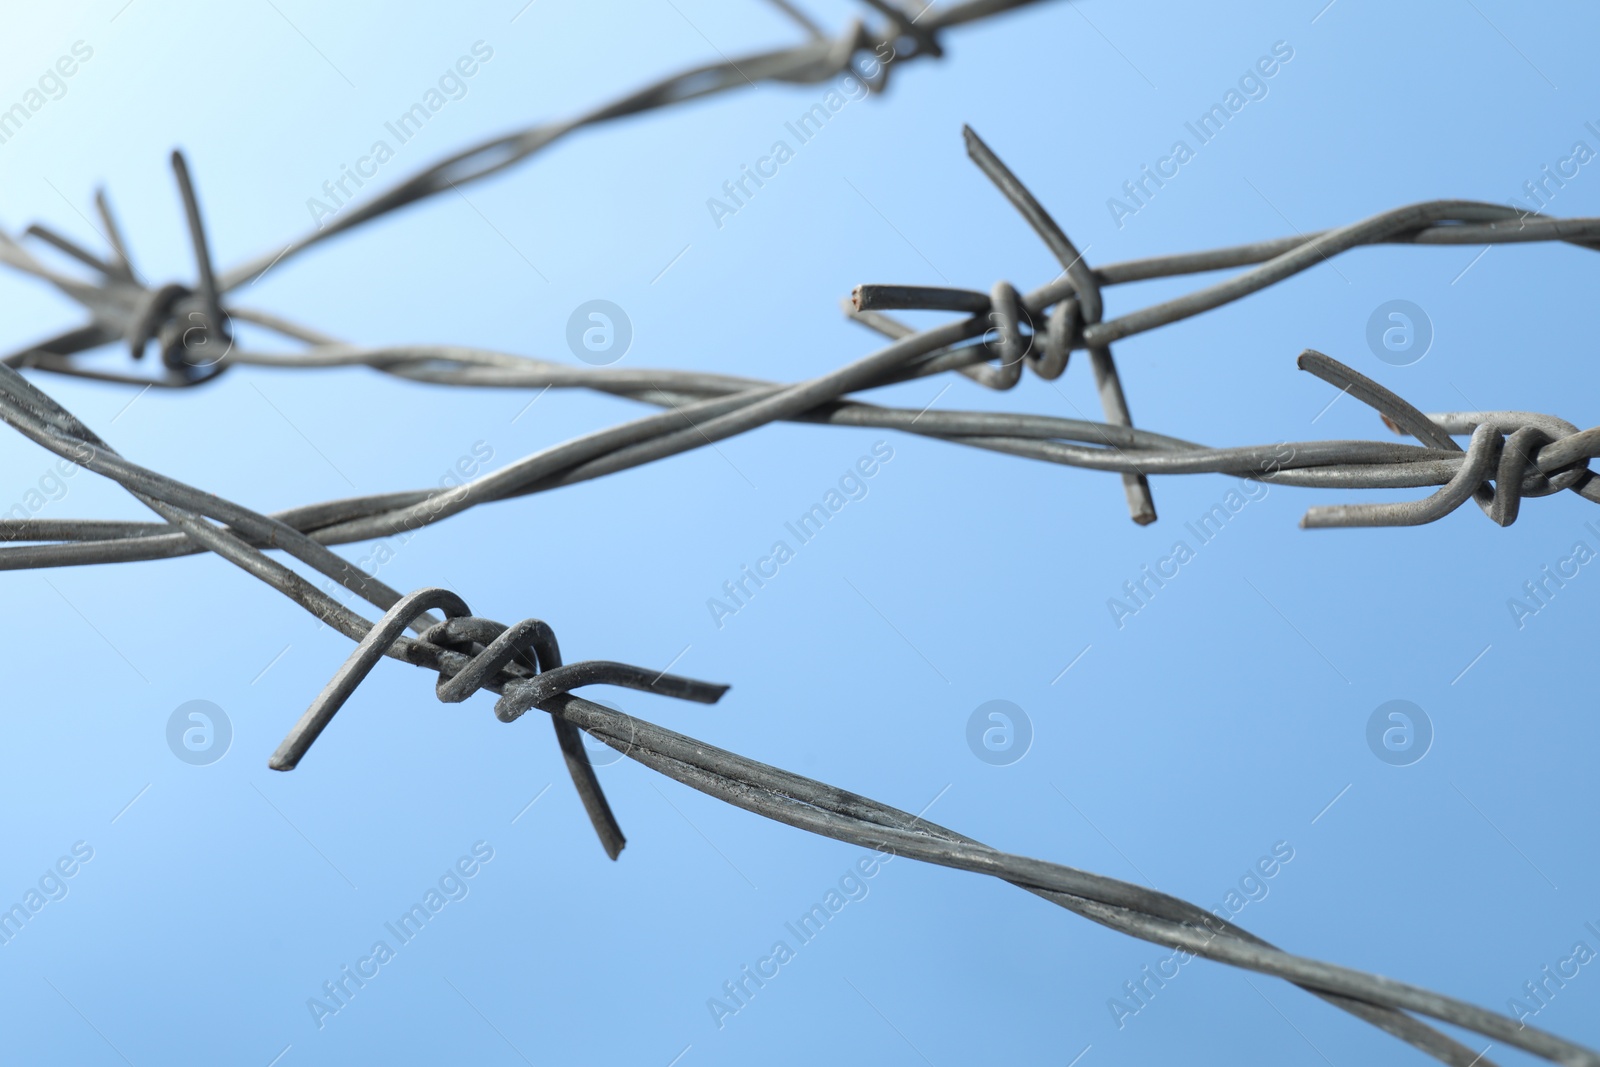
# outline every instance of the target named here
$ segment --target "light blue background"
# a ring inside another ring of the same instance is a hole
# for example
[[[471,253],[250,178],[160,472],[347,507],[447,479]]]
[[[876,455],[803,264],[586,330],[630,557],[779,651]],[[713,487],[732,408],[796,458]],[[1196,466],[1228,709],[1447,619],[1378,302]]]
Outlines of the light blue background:
[[[596,690],[622,707],[720,745],[918,811],[998,846],[1154,885],[1210,907],[1279,840],[1296,854],[1238,921],[1285,948],[1424,985],[1498,1009],[1600,923],[1594,699],[1586,685],[1600,579],[1586,568],[1519,631],[1505,604],[1600,516],[1572,493],[1530,502],[1508,530],[1469,507],[1422,530],[1299,531],[1310,505],[1420,495],[1271,489],[1118,631],[1105,604],[1234,484],[1217,476],[1156,479],[1157,525],[1129,523],[1118,478],[877,432],[780,425],[602,481],[482,508],[421,532],[379,575],[401,589],[448,583],[487,617],[548,619],[569,658],[618,658],[734,685],[715,708]],[[1096,1066],[1188,1058],[1301,1064],[1423,1061],[1419,1055],[1288,985],[1195,961],[1119,1031],[1106,1001],[1167,951],[1101,929],[1000,882],[896,860],[720,1031],[705,1006],[862,854],[714,802],[626,760],[600,772],[630,843],[615,865],[597,847],[541,716],[503,727],[484,698],[440,706],[427,674],[383,663],[295,774],[269,773],[265,758],[349,651],[349,642],[216,557],[2,576],[7,660],[0,899],[13,901],[78,840],[95,856],[0,954],[7,1062],[308,1064],[349,1062],[616,1063],[1023,1062]],[[963,155],[959,126],[970,122],[1024,179],[1096,264],[1320,229],[1435,196],[1506,202],[1600,123],[1594,13],[1505,3],[1144,5],[1047,5],[946,36],[947,60],[903,65],[886,97],[851,102],[719,231],[704,203],[825,90],[765,86],[587,131],[489,183],[407,210],[276,269],[237,299],[353,340],[462,342],[564,361],[567,314],[593,297],[626,307],[636,334],[623,366],[697,368],[796,380],[840,366],[876,346],[836,305],[860,281],[1033,288],[1057,271],[1047,252]],[[100,248],[83,212],[105,182],[147,279],[193,277],[166,154],[187,150],[219,261],[232,266],[307,230],[309,198],[480,38],[495,56],[382,174],[389,182],[470,141],[596,105],[668,71],[796,39],[777,10],[756,2],[533,3],[385,7],[111,0],[8,11],[0,56],[0,104],[9,105],[80,38],[94,56],[0,153],[0,220],[12,234],[37,219]],[[1594,424],[1593,301],[1600,260],[1574,247],[1362,249],[1233,306],[1116,345],[1137,424],[1214,445],[1385,435],[1371,412],[1294,369],[1301,348],[1326,350],[1429,410],[1515,407]],[[428,486],[483,441],[495,464],[642,412],[626,401],[551,391],[513,423],[532,392],[427,388],[360,369],[301,373],[242,368],[192,393],[135,392],[35,373],[31,376],[133,460],[264,511],[344,495]],[[719,631],[704,604],[880,438],[895,450],[869,489]],[[495,859],[320,1032],[305,1004],[479,840]],[[1280,40],[1295,57],[1148,205],[1118,229],[1105,203]],[[1096,416],[1083,354],[1060,380],[993,394],[958,376],[882,391],[885,403]],[[1437,334],[1427,358],[1403,369],[1380,363],[1363,340],[1371,310],[1398,297],[1425,307]],[[232,751],[211,767],[185,766],[165,746],[167,716],[189,699],[214,700],[232,718]],[[989,699],[1014,700],[1033,721],[1033,749],[1011,767],[986,766],[965,745],[967,716]],[[1421,763],[1392,768],[1366,748],[1368,715],[1398,697],[1425,708],[1437,737]],[[73,306],[9,272],[0,282],[8,349],[78,321]],[[1535,1022],[1600,1046],[1600,966],[1590,964]],[[80,472],[41,516],[146,517],[123,491]],[[12,435],[0,441],[0,506],[21,501],[52,460]],[[1600,165],[1589,164],[1550,205],[1558,215],[1600,214]],[[1210,279],[1111,289],[1107,315],[1122,314]],[[855,10],[817,1],[806,8],[836,30]]]

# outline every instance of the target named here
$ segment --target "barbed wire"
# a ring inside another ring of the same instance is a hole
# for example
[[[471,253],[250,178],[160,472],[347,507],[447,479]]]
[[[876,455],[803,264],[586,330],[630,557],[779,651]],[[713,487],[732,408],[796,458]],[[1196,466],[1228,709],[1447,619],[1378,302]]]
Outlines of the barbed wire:
[[[0,231],[0,261],[49,281],[91,310],[91,322],[7,357],[8,365],[42,367],[106,380],[174,387],[196,385],[222,370],[194,348],[211,339],[221,348],[229,339],[220,296],[264,275],[269,269],[323,242],[404,207],[493,176],[586,127],[761,83],[813,84],[852,74],[869,94],[887,89],[892,64],[943,54],[937,35],[943,30],[986,19],[1042,0],[967,0],[926,7],[913,18],[890,3],[868,4],[888,16],[888,25],[875,30],[856,19],[836,38],[831,38],[786,0],[771,0],[811,34],[802,44],[688,68],[569,119],[532,126],[474,144],[434,163],[331,220],[273,253],[263,254],[225,273],[213,270],[194,190],[181,157],[173,158],[197,261],[197,287],[173,283],[153,288],[137,275],[103,189],[96,192],[95,205],[112,258],[104,259],[49,228],[36,225],[26,231],[100,273],[100,284],[86,284],[43,267]],[[164,374],[151,378],[88,370],[55,359],[123,340],[139,360],[150,340],[160,340]]]
[[[1480,244],[1558,241],[1600,249],[1600,218],[1555,219],[1481,202],[1444,200],[1411,205],[1318,233],[1090,268],[1046,211],[972,130],[965,131],[969,152],[1062,262],[1062,274],[1025,295],[1003,280],[988,292],[915,286],[859,285],[846,313],[892,343],[833,372],[794,385],[706,372],[573,366],[450,344],[359,347],[267,312],[220,305],[196,197],[181,153],[172,159],[195,250],[200,288],[191,294],[174,284],[151,290],[134,281],[120,238],[96,285],[60,277],[14,242],[0,238],[0,258],[55,284],[90,309],[95,321],[62,337],[121,336],[140,349],[152,336],[166,338],[165,356],[187,386],[209,380],[236,363],[299,369],[363,364],[397,377],[436,384],[512,388],[584,388],[668,409],[549,447],[456,488],[349,497],[279,513],[278,518],[328,544],[375,538],[428,525],[479,504],[584,481],[683,453],[779,420],[894,429],[1005,454],[1121,474],[1135,522],[1156,520],[1147,478],[1154,474],[1221,473],[1284,485],[1347,489],[1442,488],[1420,501],[1312,507],[1301,520],[1304,527],[1416,525],[1444,517],[1471,497],[1501,526],[1516,521],[1522,499],[1568,490],[1600,503],[1600,487],[1587,463],[1600,453],[1600,428],[1585,430],[1555,416],[1515,411],[1423,413],[1398,395],[1349,367],[1308,349],[1298,365],[1376,409],[1391,429],[1420,443],[1335,440],[1217,448],[1134,428],[1109,344],[1237,301],[1353,248],[1377,243]],[[954,370],[995,391],[1014,388],[1026,367],[1045,380],[1060,378],[1076,348],[1087,348],[1107,422],[1029,414],[899,409],[852,399],[852,394]],[[0,548],[0,569],[156,558],[199,550],[177,530],[142,524],[0,519],[0,538],[69,543]],[[1110,285],[1255,264],[1231,278],[1114,319],[1102,319],[1102,290]],[[59,339],[6,356],[5,364],[97,378],[120,376],[78,364]],[[210,327],[231,317],[306,343],[295,353],[263,353],[234,349],[231,329]],[[884,313],[890,309],[965,312],[962,318],[920,332]],[[37,226],[29,230],[66,249],[72,242]],[[92,252],[74,249],[83,262],[99,262]],[[1466,450],[1452,436],[1471,435]]]
[[[448,703],[464,699],[479,688],[500,694],[495,715],[508,723],[535,706],[552,715],[565,760],[608,855],[616,858],[624,842],[576,732],[579,728],[638,762],[697,790],[768,818],[841,841],[1002,879],[1105,926],[1171,948],[1286,980],[1454,1067],[1493,1063],[1415,1016],[1451,1023],[1563,1065],[1600,1067],[1600,1054],[1506,1016],[1408,984],[1288,953],[1186,901],[1141,886],[1063,865],[1004,852],[860,795],[756,761],[573,695],[571,689],[606,683],[707,703],[718,701],[727,687],[605,661],[588,661],[562,666],[553,631],[537,619],[508,627],[473,615],[462,597],[446,589],[425,589],[403,596],[289,525],[127,461],[65,409],[8,367],[0,367],[0,420],[54,453],[118,483],[200,546],[241,567],[358,643],[356,649],[286,737],[268,764],[275,770],[292,770],[381,657],[387,656],[437,672],[436,696]],[[385,612],[376,624],[342,604],[245,538],[283,550]]]
[[[0,419],[50,451],[123,486],[163,522],[0,519],[0,553],[0,570],[141,560],[212,551],[277,590],[358,645],[270,759],[272,769],[291,770],[384,655],[435,671],[441,701],[460,702],[480,689],[499,694],[495,714],[508,723],[535,707],[550,714],[568,770],[606,852],[615,860],[625,842],[581,743],[580,730],[665,776],[741,808],[823,836],[1005,880],[1087,918],[1134,937],[1289,981],[1450,1065],[1492,1063],[1418,1017],[1449,1023],[1560,1064],[1600,1067],[1600,1054],[1513,1019],[1412,985],[1291,954],[1188,902],[1135,884],[998,850],[880,802],[758,762],[573,695],[582,685],[612,684],[704,703],[719,701],[727,687],[604,660],[563,665],[553,630],[534,618],[509,627],[473,615],[458,593],[436,588],[402,595],[326,547],[432,524],[470,507],[587,480],[688,451],[778,421],[889,428],[1010,455],[1120,474],[1135,522],[1156,520],[1148,479],[1155,474],[1222,473],[1283,485],[1367,489],[1441,487],[1422,501],[1311,507],[1302,526],[1407,525],[1433,521],[1473,498],[1497,524],[1510,525],[1525,498],[1569,490],[1600,503],[1588,460],[1600,455],[1600,433],[1537,412],[1423,412],[1378,383],[1320,352],[1302,352],[1297,365],[1374,408],[1394,431],[1420,442],[1319,441],[1219,448],[1134,428],[1111,351],[1112,342],[1227,305],[1353,248],[1377,243],[1478,244],[1560,241],[1600,250],[1600,219],[1557,219],[1487,203],[1445,200],[1414,204],[1328,231],[1092,268],[1025,186],[970,129],[967,151],[1056,256],[1063,272],[1028,294],[1002,280],[988,291],[888,285],[858,286],[846,313],[892,343],[833,372],[795,384],[691,371],[584,368],[448,344],[358,347],[268,312],[225,304],[224,295],[309,247],[396,209],[501,171],[581,127],[762,81],[818,82],[854,69],[856,56],[893,44],[895,61],[941,53],[938,32],[1033,0],[971,0],[911,16],[884,0],[868,0],[890,23],[874,32],[858,22],[832,40],[787,0],[772,0],[812,35],[802,46],[696,67],[573,119],[494,138],[444,159],[280,251],[222,273],[213,267],[198,200],[182,154],[172,160],[196,261],[196,284],[148,285],[135,269],[103,192],[95,194],[109,258],[40,225],[27,232],[94,270],[89,281],[53,270],[0,231],[0,261],[48,282],[86,308],[90,321],[0,360]],[[413,381],[472,387],[587,389],[655,405],[665,410],[550,447],[457,488],[357,496],[264,515],[128,461],[14,367],[152,386],[197,386],[240,364],[304,369],[358,364]],[[861,392],[955,370],[989,389],[1012,389],[1028,368],[1045,381],[1060,377],[1075,349],[1087,350],[1105,421],[974,411],[914,411],[855,400]],[[1248,267],[1224,282],[1108,320],[1102,290],[1115,284]],[[161,347],[162,375],[144,378],[88,366],[76,356],[122,341],[138,359],[153,339]],[[278,549],[384,612],[375,623],[265,553]],[[306,345],[288,354],[235,349],[232,320],[258,325]],[[885,312],[941,309],[964,317],[919,332]]]

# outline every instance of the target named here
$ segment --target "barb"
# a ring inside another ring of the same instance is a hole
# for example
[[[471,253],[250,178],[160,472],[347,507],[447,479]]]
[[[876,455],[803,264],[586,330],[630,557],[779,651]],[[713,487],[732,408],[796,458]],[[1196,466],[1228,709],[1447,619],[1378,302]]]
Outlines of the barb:
[[[1040,203],[970,127],[962,127],[969,155],[994,183],[1057,257],[1076,295],[1062,315],[1051,314],[1041,369],[1037,361],[1031,365],[1046,378],[1057,377],[1056,361],[1064,368],[1074,340],[1067,332],[1069,322],[1074,329],[1101,323],[1103,304],[1099,283],[1077,249]],[[1097,388],[1108,423],[1131,428],[1132,420],[1108,342],[1088,346]],[[1153,523],[1157,517],[1145,473],[1124,473],[1123,482],[1132,519],[1141,526]],[[993,313],[1009,326],[1016,320],[1016,291],[1007,283],[996,283]],[[1011,353],[1022,354],[1014,326],[1005,331],[1011,344],[1001,346],[1002,367]],[[1006,380],[975,379],[982,384],[1005,389],[1016,383],[1015,375]],[[1020,375],[1021,360],[1013,361]]]
[[[1135,937],[1291,982],[1443,1061],[1460,1067],[1489,1062],[1422,1020],[1428,1018],[1461,1027],[1561,1064],[1600,1067],[1599,1054],[1505,1016],[1401,982],[1287,953],[1183,900],[1140,886],[1059,864],[1006,853],[868,798],[755,761],[572,695],[571,690],[586,684],[620,684],[710,704],[720,699],[726,687],[665,675],[651,680],[641,668],[593,661],[562,667],[551,628],[534,619],[509,628],[472,615],[464,599],[445,589],[423,589],[405,596],[349,567],[341,558],[280,522],[126,461],[72,415],[9,368],[0,367],[0,418],[43,446],[118,482],[201,549],[210,550],[265,581],[357,642],[356,649],[273,754],[269,767],[292,769],[381,656],[390,656],[437,672],[436,693],[448,702],[463,699],[473,687],[500,693],[495,714],[508,723],[535,706],[551,715],[587,810],[613,859],[624,842],[576,735],[580,729],[644,765],[693,788],[768,818],[818,834],[953,868],[1001,878],[1086,918]],[[244,539],[271,532],[273,544],[386,612],[376,624],[340,605]],[[430,610],[443,610],[445,620],[432,620]],[[1476,434],[1495,432],[1483,423]]]
[[[508,672],[514,658],[530,650],[536,658],[529,665],[540,683],[501,698],[495,712],[503,722],[515,721],[532,703],[589,684],[612,684],[707,703],[717,702],[728,688],[661,673],[652,679],[646,669],[593,660],[563,668],[554,633],[546,623],[532,618],[512,627],[473,617],[466,603],[450,590],[431,588],[416,591],[399,599],[363,637],[352,654],[288,734],[268,762],[271,770],[293,771],[316,740],[384,654],[415,662],[419,653],[414,642],[401,643],[404,631],[433,610],[443,610],[447,617],[421,633],[420,642],[468,653],[464,666],[442,656],[436,694],[442,702],[460,702],[479,689],[522,676]],[[585,751],[576,725],[553,718],[556,735],[575,787],[608,856],[615,861],[626,843]]]

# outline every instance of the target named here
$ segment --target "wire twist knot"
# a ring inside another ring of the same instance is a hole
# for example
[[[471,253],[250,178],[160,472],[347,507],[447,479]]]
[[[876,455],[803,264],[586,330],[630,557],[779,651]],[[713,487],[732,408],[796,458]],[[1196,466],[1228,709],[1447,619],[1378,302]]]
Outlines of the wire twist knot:
[[[583,661],[563,666],[554,631],[540,619],[528,619],[511,626],[473,615],[464,600],[447,589],[424,588],[400,598],[373,626],[268,760],[272,770],[292,770],[384,654],[439,670],[436,694],[442,702],[459,703],[482,688],[501,693],[494,710],[501,722],[513,722],[529,709],[584,685],[608,684],[709,704],[718,702],[728,687],[610,661]],[[579,727],[553,714],[552,721],[568,770],[608,855],[615,860],[625,843],[584,748]],[[627,742],[596,732],[597,738],[627,753]],[[417,639],[404,638],[404,630],[424,623]],[[446,618],[439,622],[429,612],[442,609]]]

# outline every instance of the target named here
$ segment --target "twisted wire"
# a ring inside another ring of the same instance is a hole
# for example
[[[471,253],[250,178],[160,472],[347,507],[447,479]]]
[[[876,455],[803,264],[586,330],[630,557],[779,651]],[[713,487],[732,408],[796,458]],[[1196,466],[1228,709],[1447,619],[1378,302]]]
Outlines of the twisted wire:
[[[149,289],[136,280],[119,236],[109,262],[38,226],[29,229],[102,271],[97,285],[57,274],[0,234],[0,259],[46,279],[90,308],[91,325],[5,357],[6,365],[116,380],[127,376],[85,366],[67,348],[125,337],[137,355],[151,335],[163,338],[164,385],[187,386],[210,380],[235,364],[301,368],[363,364],[391,375],[436,384],[507,388],[584,388],[668,409],[552,446],[452,491],[392,493],[340,499],[280,513],[279,519],[329,545],[416,529],[482,503],[568,485],[690,451],[779,420],[888,428],[1005,454],[1121,474],[1132,519],[1145,524],[1157,518],[1148,480],[1154,474],[1222,473],[1285,485],[1348,488],[1446,487],[1422,502],[1311,507],[1303,526],[1414,525],[1439,519],[1471,497],[1501,526],[1516,521],[1522,498],[1569,490],[1600,503],[1587,460],[1600,454],[1600,429],[1582,430],[1559,418],[1527,412],[1446,412],[1427,417],[1391,391],[1335,361],[1311,352],[1299,365],[1373,406],[1395,432],[1417,439],[1416,446],[1361,441],[1316,441],[1218,449],[1134,428],[1110,343],[1237,301],[1352,248],[1378,243],[1441,244],[1558,241],[1600,249],[1600,218],[1555,219],[1492,204],[1446,200],[1409,205],[1331,230],[1201,252],[1154,257],[1092,268],[1036,198],[972,129],[964,130],[968,153],[1064,265],[1058,278],[1025,294],[1001,280],[988,291],[897,285],[858,285],[845,309],[850,317],[890,339],[891,344],[825,375],[793,384],[702,372],[578,367],[448,344],[356,347],[275,314],[236,306],[223,310],[188,169],[179,152],[172,156],[197,261],[198,286]],[[952,371],[996,391],[1014,388],[1026,367],[1046,381],[1060,377],[1077,348],[1087,349],[1106,420],[886,407],[853,398],[856,393]],[[52,521],[0,518],[0,540],[58,542],[0,548],[0,569],[159,558],[198,550],[172,526]],[[1240,266],[1252,268],[1193,292],[1118,317],[1104,318],[1102,290],[1112,285]],[[306,344],[296,353],[260,353],[234,348],[229,320],[250,322]],[[959,312],[963,317],[919,332],[886,313],[897,309]],[[1492,452],[1493,473],[1476,472],[1465,496],[1454,483]],[[1464,451],[1451,435],[1468,435],[1487,425],[1481,444]],[[118,232],[99,196],[110,234]]]
[[[214,268],[193,181],[181,153],[172,162],[196,263],[196,283],[151,285],[139,276],[102,191],[94,198],[111,254],[103,257],[40,225],[26,232],[91,269],[90,281],[51,269],[1,231],[0,261],[44,280],[86,307],[88,322],[0,360],[0,419],[45,448],[122,485],[161,522],[0,519],[0,538],[37,543],[0,547],[0,570],[217,553],[357,642],[353,653],[286,737],[268,765],[291,770],[383,656],[436,671],[438,699],[458,703],[480,689],[499,694],[495,715],[508,723],[536,707],[551,715],[566,765],[604,848],[614,860],[625,842],[582,746],[580,730],[674,780],[762,816],[835,839],[999,878],[1127,935],[1290,981],[1442,1061],[1463,1067],[1490,1062],[1422,1020],[1447,1022],[1558,1063],[1600,1067],[1600,1054],[1488,1010],[1389,979],[1289,954],[1185,901],[1126,882],[998,850],[873,800],[737,755],[573,695],[580,686],[608,683],[713,704],[727,688],[603,660],[563,664],[553,630],[534,618],[509,627],[474,615],[457,593],[436,588],[401,595],[326,547],[427,525],[467,508],[626,470],[777,421],[889,428],[995,452],[1121,474],[1133,520],[1154,522],[1151,474],[1222,473],[1278,484],[1333,488],[1440,488],[1420,501],[1311,507],[1302,526],[1405,525],[1434,521],[1472,499],[1499,525],[1515,522],[1523,499],[1569,490],[1600,503],[1588,460],[1600,454],[1600,433],[1537,412],[1424,412],[1335,359],[1307,350],[1297,365],[1376,409],[1391,429],[1419,444],[1333,440],[1217,449],[1134,427],[1111,350],[1112,342],[1224,306],[1358,246],[1385,243],[1442,245],[1558,241],[1600,250],[1600,219],[1558,219],[1479,202],[1441,200],[1406,206],[1334,230],[1092,268],[1036,198],[974,132],[965,130],[968,153],[1044,242],[1063,268],[1057,279],[1026,293],[1001,280],[987,291],[882,285],[858,287],[846,313],[891,343],[831,373],[793,384],[698,372],[580,368],[458,346],[355,347],[271,313],[225,304],[224,295],[319,242],[445,190],[496,174],[582,127],[763,81],[811,83],[846,73],[862,51],[904,45],[894,60],[941,55],[940,32],[1032,1],[968,0],[911,17],[887,0],[867,0],[889,23],[875,32],[858,23],[831,39],[784,0],[774,0],[810,33],[802,45],[687,70],[568,121],[537,126],[475,145],[434,164],[283,249],[224,272]],[[555,445],[456,489],[352,496],[266,516],[130,462],[12,368],[181,388],[210,381],[236,364],[305,368],[359,364],[412,380],[460,386],[585,388],[654,405],[664,411]],[[1075,348],[1087,350],[1106,421],[968,411],[915,411],[866,403],[856,393],[954,370],[991,390],[1015,388],[1027,368],[1046,381],[1059,377]],[[1250,268],[1179,298],[1107,319],[1103,290],[1122,283],[1238,267]],[[162,373],[141,377],[90,367],[74,357],[119,341],[137,358],[158,341]],[[384,612],[374,623],[263,551],[277,548]],[[234,346],[234,320],[265,327],[306,345],[293,353],[252,353]],[[919,332],[886,313],[911,309],[952,311],[963,317]]]
[[[350,657],[315,700],[269,760],[270,768],[284,772],[294,768],[382,656],[420,619],[428,619],[432,610],[443,610],[446,618],[420,631],[420,641],[470,656],[463,665],[449,659],[442,660],[435,696],[447,703],[463,701],[518,660],[537,677],[539,684],[501,698],[494,709],[502,722],[512,722],[532,705],[519,703],[518,696],[563,692],[588,684],[609,684],[714,704],[728,688],[660,672],[653,677],[645,669],[607,661],[587,661],[563,667],[555,634],[545,622],[531,618],[511,627],[473,616],[465,601],[449,590],[430,587],[399,598],[359,642]],[[626,843],[581,742],[578,728],[566,720],[553,718],[557,740],[579,796],[609,858],[616,860]]]
[[[508,723],[535,706],[553,716],[562,747],[575,781],[608,854],[615,858],[623,839],[597,784],[585,792],[593,773],[575,731],[585,730],[607,745],[679,782],[768,818],[828,837],[962,870],[998,877],[1112,929],[1213,960],[1285,979],[1454,1067],[1489,1062],[1417,1016],[1457,1025],[1563,1065],[1600,1067],[1600,1054],[1494,1012],[1408,984],[1291,954],[1179,898],[1072,867],[1004,852],[865,797],[755,761],[572,695],[571,690],[589,684],[614,684],[707,703],[718,701],[726,687],[601,661],[562,665],[551,628],[534,619],[509,627],[473,616],[464,600],[446,589],[424,589],[402,596],[290,526],[130,462],[12,368],[0,367],[0,419],[41,445],[117,482],[202,548],[216,553],[284,594],[355,641],[356,649],[285,738],[268,765],[278,770],[292,769],[379,659],[387,655],[437,672],[436,695],[446,701],[461,700],[477,687],[500,694],[495,715]],[[385,611],[376,624],[343,606],[244,538],[263,539]]]
[[[319,244],[410,205],[491,177],[529,158],[571,134],[588,127],[762,83],[811,84],[853,74],[868,92],[884,92],[894,66],[926,56],[941,58],[940,32],[1037,3],[1041,0],[966,0],[928,7],[913,19],[893,4],[879,0],[868,5],[887,17],[887,24],[873,29],[857,18],[832,39],[806,17],[798,18],[810,36],[799,44],[690,67],[565,120],[531,126],[479,142],[436,161],[273,252],[265,253],[227,271],[213,271],[186,165],[176,152],[173,159],[197,262],[198,286],[149,286],[137,275],[103,190],[96,191],[96,209],[114,254],[108,262],[50,228],[34,225],[27,232],[100,273],[100,284],[89,286],[47,268],[0,232],[0,261],[50,282],[89,308],[92,321],[6,357],[8,365],[46,367],[105,380],[170,387],[194,386],[214,375],[215,349],[228,347],[219,298]],[[64,357],[125,339],[137,360],[161,325],[177,324],[161,335],[163,374],[152,378],[69,366]],[[857,61],[866,54],[878,73],[866,76]],[[800,13],[786,1],[778,6],[793,18]],[[211,350],[195,349],[209,338]]]

